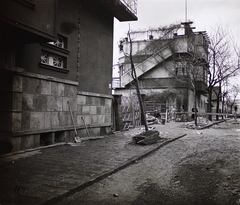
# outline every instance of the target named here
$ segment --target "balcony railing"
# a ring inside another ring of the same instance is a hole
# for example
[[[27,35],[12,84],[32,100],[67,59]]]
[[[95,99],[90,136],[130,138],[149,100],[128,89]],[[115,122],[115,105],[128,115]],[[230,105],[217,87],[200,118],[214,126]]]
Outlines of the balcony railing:
[[[112,87],[113,89],[118,88],[120,88],[120,78],[118,77],[113,77],[112,80]]]
[[[137,0],[120,0],[127,8],[128,6],[128,8],[132,13],[136,15],[137,13]]]

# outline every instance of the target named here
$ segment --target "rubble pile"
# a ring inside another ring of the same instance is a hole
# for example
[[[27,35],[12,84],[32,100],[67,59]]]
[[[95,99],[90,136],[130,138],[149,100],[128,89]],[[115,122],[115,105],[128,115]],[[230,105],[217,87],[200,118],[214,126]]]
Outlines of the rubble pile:
[[[195,129],[204,127],[213,123],[207,119],[209,118],[201,117],[197,117],[197,128],[194,121],[188,122],[184,124],[185,126],[185,128],[190,129]]]

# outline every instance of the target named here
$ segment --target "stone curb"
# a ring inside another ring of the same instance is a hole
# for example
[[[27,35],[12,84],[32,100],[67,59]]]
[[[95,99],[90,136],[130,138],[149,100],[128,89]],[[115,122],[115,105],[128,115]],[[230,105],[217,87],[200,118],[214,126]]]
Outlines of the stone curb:
[[[23,154],[25,153],[34,151],[39,150],[51,148],[58,146],[68,145],[66,144],[71,143],[76,143],[74,142],[60,142],[58,143],[49,145],[37,147],[36,148],[32,148],[18,151],[8,153],[1,155],[0,154],[0,158],[8,157],[11,156],[19,154]],[[109,136],[111,135],[106,135],[102,136],[102,138],[104,138]],[[93,139],[91,140],[95,140],[97,139]]]
[[[147,151],[141,155],[132,158],[128,160],[123,164],[105,173],[103,173],[99,176],[76,187],[71,189],[66,192],[62,194],[45,201],[45,202],[38,204],[41,205],[51,205],[55,203],[59,202],[65,198],[66,198],[84,189],[85,188],[90,186],[94,184],[121,170],[136,162],[137,161],[142,159],[153,153],[164,146],[181,138],[187,135],[188,134],[183,134],[183,135],[167,140],[162,143],[149,151]],[[146,145],[141,145],[144,146],[148,146]]]
[[[32,148],[24,150],[17,151],[8,153],[1,155],[0,154],[0,158],[3,158],[19,154],[23,154],[25,153],[34,151],[43,149],[52,148],[58,146],[64,145],[68,143],[64,142],[60,142],[62,143],[51,144],[53,145],[42,146],[34,148]]]

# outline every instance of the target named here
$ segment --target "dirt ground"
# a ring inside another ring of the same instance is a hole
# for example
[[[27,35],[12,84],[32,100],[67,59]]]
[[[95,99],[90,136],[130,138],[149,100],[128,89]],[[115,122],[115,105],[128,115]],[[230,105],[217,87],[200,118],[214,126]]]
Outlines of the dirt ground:
[[[240,205],[240,127],[238,123],[228,121],[211,127],[211,128],[198,131],[184,128],[183,123],[179,128],[184,130],[188,135],[161,148],[150,156],[141,160],[121,171],[63,200],[59,205],[71,204],[92,205],[92,204],[105,205],[109,204],[134,205],[154,204],[161,205]],[[156,129],[162,130],[160,126],[156,126]]]

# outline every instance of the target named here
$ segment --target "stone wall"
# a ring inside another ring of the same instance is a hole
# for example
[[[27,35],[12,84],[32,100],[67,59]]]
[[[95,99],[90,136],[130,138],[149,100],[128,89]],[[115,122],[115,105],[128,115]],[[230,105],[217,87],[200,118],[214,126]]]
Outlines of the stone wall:
[[[112,126],[112,96],[106,95],[100,95],[95,93],[85,92],[78,92],[76,104],[77,108],[74,108],[74,112],[77,111],[74,114],[76,117],[77,126],[82,127],[84,127],[84,124],[90,127],[93,135],[100,135],[109,133],[112,130],[109,130],[110,126]],[[80,131],[80,135],[86,135],[86,129],[82,129],[78,131]]]
[[[95,136],[110,133],[112,124],[112,97],[109,95],[104,95],[86,92],[79,92],[77,89],[77,82],[60,79],[47,76],[29,73],[24,73],[13,76],[13,95],[12,124],[13,122],[12,131],[13,134],[12,141],[14,151],[18,150],[31,148],[60,142],[73,141],[75,136],[69,106],[71,108],[75,125],[78,133],[78,136],[83,137],[87,136],[85,125],[89,126],[90,133]]]

